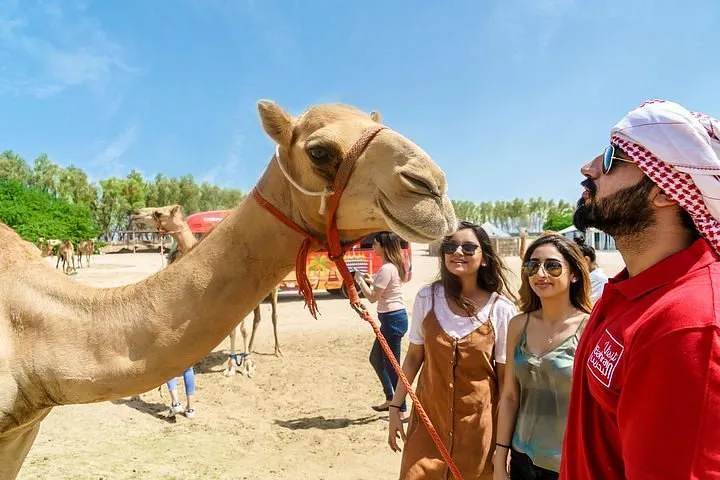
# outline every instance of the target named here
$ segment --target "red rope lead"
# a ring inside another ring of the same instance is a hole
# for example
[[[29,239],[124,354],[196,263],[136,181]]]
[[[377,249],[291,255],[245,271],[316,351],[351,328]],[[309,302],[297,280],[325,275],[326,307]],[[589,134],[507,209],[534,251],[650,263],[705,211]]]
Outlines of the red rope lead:
[[[380,329],[374,321],[362,303],[358,302],[352,305],[353,309],[358,313],[361,318],[370,324],[387,358],[391,363],[398,376],[402,381],[407,391],[413,402],[413,406],[417,411],[419,417],[423,423],[438,449],[443,459],[446,463],[455,480],[462,480],[462,476],[445,445],[433,425],[430,419],[416,395],[410,383],[401,368]],[[358,295],[353,284],[348,286],[349,294],[352,290],[356,296]]]
[[[252,197],[264,208],[283,223],[306,238],[303,242],[296,258],[296,274],[300,292],[303,296],[311,314],[316,318],[317,306],[307,274],[307,258],[311,249],[323,245],[327,249],[329,258],[336,264],[346,286],[351,306],[362,318],[370,324],[385,354],[405,386],[419,417],[425,426],[452,474],[455,480],[462,480],[461,474],[415,393],[376,323],[372,319],[360,300],[354,284],[354,280],[342,256],[355,242],[342,245],[335,218],[340,199],[350,176],[355,162],[373,138],[386,127],[378,125],[365,131],[348,152],[339,167],[333,186],[333,194],[330,198],[326,240],[323,242],[313,237],[266,200],[262,196],[256,188],[251,192]]]

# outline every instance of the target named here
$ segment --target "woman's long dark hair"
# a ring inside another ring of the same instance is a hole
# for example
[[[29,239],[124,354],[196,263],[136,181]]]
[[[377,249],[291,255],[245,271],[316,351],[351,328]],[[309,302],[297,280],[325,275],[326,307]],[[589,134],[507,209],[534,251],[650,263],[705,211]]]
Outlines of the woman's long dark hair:
[[[404,282],[407,280],[407,268],[403,259],[401,240],[399,236],[392,232],[384,231],[376,234],[374,240],[383,248],[386,260],[395,266],[399,274],[401,281]]]
[[[592,309],[592,303],[590,297],[590,282],[588,268],[582,252],[575,243],[564,236],[559,234],[548,234],[537,239],[529,246],[523,258],[523,265],[531,259],[534,252],[540,246],[549,244],[555,246],[569,265],[571,273],[575,275],[577,281],[570,284],[570,299],[573,306],[586,313],[590,313]],[[520,301],[520,312],[527,313],[541,309],[541,301],[539,297],[531,288],[528,277],[522,269],[521,274]]]
[[[510,292],[507,277],[508,269],[500,257],[496,252],[488,235],[482,227],[470,222],[462,221],[455,232],[467,229],[472,230],[479,242],[485,265],[480,267],[477,274],[477,286],[484,290],[504,295],[515,301],[515,296]],[[440,271],[440,278],[438,282],[442,284],[447,297],[452,299],[471,316],[475,315],[482,306],[475,305],[472,301],[462,296],[460,279],[448,270],[445,264],[445,256],[441,247],[439,251]],[[453,235],[448,235],[443,240],[450,240]]]

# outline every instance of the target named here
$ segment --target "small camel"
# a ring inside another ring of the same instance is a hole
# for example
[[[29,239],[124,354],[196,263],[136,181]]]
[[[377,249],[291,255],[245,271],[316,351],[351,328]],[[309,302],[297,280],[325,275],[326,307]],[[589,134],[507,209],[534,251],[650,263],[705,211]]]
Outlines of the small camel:
[[[88,269],[90,266],[90,258],[93,254],[95,249],[95,239],[88,240],[83,240],[79,243],[77,248],[78,266],[82,269],[82,259],[84,254],[86,261]]]
[[[39,237],[37,246],[40,250],[41,252],[41,256],[44,257],[52,256],[53,254],[53,247],[50,243],[50,241],[45,241],[45,239],[41,237]]]
[[[63,272],[67,274],[71,272],[76,270],[75,257],[74,250],[74,246],[70,240],[67,239],[62,242],[58,248],[58,259],[56,265],[56,270],[62,261]],[[70,261],[72,261],[72,270],[70,265]]]
[[[229,336],[230,340],[230,353],[224,375],[229,376],[234,375],[239,367],[241,373],[251,377],[255,367],[253,361],[246,356],[252,352],[258,326],[261,321],[261,308],[259,303],[253,311],[253,324],[249,344],[247,338],[246,318],[244,318],[236,328],[232,330]],[[177,260],[180,256],[190,251],[199,242],[192,232],[191,232],[179,205],[172,205],[164,207],[156,208],[152,213],[156,228],[162,233],[170,234],[179,245],[174,255],[168,257],[168,265]],[[272,308],[272,320],[275,344],[275,355],[281,358],[282,352],[279,343],[277,326],[278,292],[276,287],[266,298],[270,300]],[[242,334],[244,347],[243,354],[238,358],[236,348],[236,341],[238,328]]]
[[[39,432],[41,424],[55,406],[101,402],[128,397],[151,390],[206,357],[294,268],[298,253],[308,246],[304,236],[269,212],[269,205],[323,242],[332,212],[340,239],[350,241],[383,230],[391,230],[411,242],[429,243],[455,230],[456,221],[444,173],[420,147],[396,131],[379,124],[379,116],[342,104],[317,105],[294,117],[272,101],[260,101],[258,107],[263,127],[278,149],[254,188],[255,196],[249,196],[179,261],[136,283],[113,288],[96,288],[72,281],[51,268],[11,228],[0,222],[0,480],[15,479]],[[336,178],[348,180],[336,209],[322,209],[324,197],[307,195],[304,191],[328,192]],[[347,165],[348,151],[356,160],[347,177],[337,171]]]
[[[39,245],[43,245],[41,249],[43,257],[48,256],[55,256],[57,247],[58,249],[62,242],[59,240],[53,239],[46,240],[42,237],[38,239]]]

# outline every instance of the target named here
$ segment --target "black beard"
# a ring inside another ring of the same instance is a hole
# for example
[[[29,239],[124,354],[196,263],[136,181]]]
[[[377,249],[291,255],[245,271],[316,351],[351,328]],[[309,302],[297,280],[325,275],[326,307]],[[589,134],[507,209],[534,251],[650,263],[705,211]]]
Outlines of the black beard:
[[[591,227],[596,228],[615,238],[619,237],[637,235],[656,223],[654,213],[650,206],[648,196],[654,184],[648,177],[644,177],[641,181],[631,187],[627,187],[607,197],[596,200],[596,187],[590,178],[583,181],[582,185],[588,189],[590,196],[588,203],[580,197],[573,218],[573,224],[579,230],[584,232]]]

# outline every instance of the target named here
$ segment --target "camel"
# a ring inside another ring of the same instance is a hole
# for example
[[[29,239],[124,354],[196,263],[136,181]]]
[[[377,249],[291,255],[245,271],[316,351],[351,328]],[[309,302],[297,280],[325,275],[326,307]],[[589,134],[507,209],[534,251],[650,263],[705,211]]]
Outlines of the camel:
[[[56,265],[56,270],[62,261],[63,272],[66,273],[76,270],[75,257],[74,250],[74,246],[70,240],[67,239],[62,242],[58,248],[58,259]],[[72,259],[72,268],[71,270],[70,263]]]
[[[88,240],[83,240],[79,243],[77,248],[78,266],[82,269],[82,260],[84,254],[86,261],[88,268],[90,267],[90,257],[93,255],[95,247],[95,239]]]
[[[130,223],[128,228],[131,230],[139,230],[143,231],[152,230],[156,225],[152,215],[155,210],[155,207],[143,207],[145,208],[140,208],[133,211],[130,216]]]
[[[41,256],[44,257],[50,256],[54,256],[55,247],[59,246],[62,242],[59,240],[54,239],[46,240],[42,237],[38,237],[38,243],[37,247],[41,250]]]
[[[39,236],[38,240],[37,247],[40,251],[42,257],[45,257],[53,255],[53,247],[50,243],[50,241],[45,241],[45,239]]]
[[[230,354],[224,374],[228,376],[234,375],[239,367],[241,373],[251,376],[254,369],[254,362],[246,356],[252,352],[257,328],[261,320],[261,310],[259,303],[253,311],[253,323],[249,345],[247,339],[246,317],[244,318],[236,328],[230,332]],[[157,229],[162,233],[170,234],[177,242],[179,252],[186,253],[199,242],[190,230],[179,205],[171,205],[155,209],[152,214]],[[272,308],[272,320],[275,344],[275,354],[278,358],[283,355],[279,343],[277,326],[278,292],[276,287],[264,300],[270,300]],[[241,332],[244,349],[241,359],[237,359],[236,342],[238,328]],[[179,255],[169,257],[169,263],[175,262],[179,257]]]
[[[528,235],[528,231],[527,228],[521,228],[520,230],[519,257],[522,259],[527,248]]]
[[[303,235],[270,212],[268,204],[319,239],[325,240],[329,212],[320,208],[326,198],[305,194],[307,190],[327,192],[346,155],[353,150],[356,160],[334,216],[340,238],[349,241],[383,230],[391,230],[409,241],[429,243],[451,232],[457,226],[444,173],[421,148],[389,127],[381,131],[361,149],[357,142],[367,131],[379,127],[380,117],[343,104],[316,105],[294,118],[273,101],[258,102],[261,125],[278,148],[254,189],[262,197],[249,196],[179,261],[134,284],[113,288],[96,288],[73,281],[51,268],[29,248],[16,232],[0,222],[0,479],[15,479],[43,421],[55,406],[92,403],[127,397],[149,391],[198,362],[218,345],[293,268],[303,246],[314,252],[321,247],[307,244]]]

